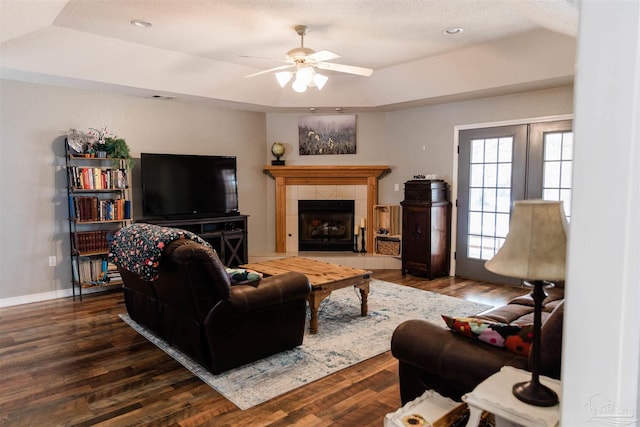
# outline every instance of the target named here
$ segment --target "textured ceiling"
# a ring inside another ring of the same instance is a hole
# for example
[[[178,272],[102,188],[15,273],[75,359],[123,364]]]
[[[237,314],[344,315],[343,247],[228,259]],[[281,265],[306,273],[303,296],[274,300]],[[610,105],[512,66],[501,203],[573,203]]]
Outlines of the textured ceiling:
[[[307,107],[347,106],[373,109],[428,101],[432,99],[462,98],[481,93],[498,93],[520,87],[541,87],[569,82],[572,77],[578,19],[577,4],[569,0],[158,0],[1,0],[0,5],[1,62],[3,77],[150,96],[154,94],[195,99],[262,110]],[[374,68],[374,75],[370,78],[330,73],[330,81],[321,93],[294,94],[290,88],[280,89],[271,74],[245,79],[245,75],[276,66],[288,50],[300,45],[300,39],[293,29],[298,23],[309,26],[304,45],[316,50],[329,49],[341,57],[330,62]],[[462,27],[465,31],[455,36],[443,34],[447,27]],[[150,29],[131,25],[133,18],[153,23]]]

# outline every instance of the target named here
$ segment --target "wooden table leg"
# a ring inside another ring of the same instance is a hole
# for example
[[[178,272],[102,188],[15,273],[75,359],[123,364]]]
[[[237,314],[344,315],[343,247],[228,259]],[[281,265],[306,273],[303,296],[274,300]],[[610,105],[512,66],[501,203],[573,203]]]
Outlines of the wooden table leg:
[[[330,295],[331,291],[312,291],[308,298],[309,305],[311,314],[310,319],[310,333],[315,335],[318,331],[318,319],[320,303],[327,297]]]
[[[363,284],[357,285],[355,286],[359,289],[361,297],[361,316],[363,317],[367,316],[368,312],[368,295],[370,287],[369,286],[369,281],[367,281],[367,282]]]

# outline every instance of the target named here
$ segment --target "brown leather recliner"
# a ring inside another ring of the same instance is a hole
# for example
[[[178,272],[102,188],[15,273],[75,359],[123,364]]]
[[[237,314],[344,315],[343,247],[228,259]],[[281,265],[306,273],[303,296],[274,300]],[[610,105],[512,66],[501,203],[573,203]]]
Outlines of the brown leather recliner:
[[[404,404],[422,395],[425,390],[433,390],[444,396],[460,401],[462,396],[471,391],[481,382],[507,365],[522,369],[529,370],[531,354],[527,357],[514,354],[501,347],[496,347],[449,330],[443,325],[436,325],[423,320],[414,319],[404,322],[397,327],[392,336],[391,349],[393,356],[398,359],[401,399]],[[544,302],[542,317],[540,374],[555,378],[560,378],[564,296],[564,290],[560,288],[553,288]],[[514,299],[504,306],[495,308],[475,317],[502,323],[520,325],[533,324],[533,300],[529,294]]]
[[[303,340],[306,316],[306,301],[311,289],[308,279],[302,274],[293,272],[269,277],[253,283],[232,285],[223,265],[214,251],[209,247],[188,239],[170,242],[164,250],[160,259],[158,279],[147,282],[134,273],[118,266],[124,282],[125,303],[130,317],[185,353],[216,374],[301,345]]]

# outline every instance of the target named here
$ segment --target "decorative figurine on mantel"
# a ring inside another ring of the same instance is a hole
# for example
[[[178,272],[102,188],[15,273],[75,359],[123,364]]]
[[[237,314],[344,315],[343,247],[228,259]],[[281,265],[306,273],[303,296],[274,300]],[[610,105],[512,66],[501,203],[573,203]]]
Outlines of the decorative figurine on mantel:
[[[283,156],[284,152],[285,152],[285,148],[283,144],[279,142],[274,142],[271,148],[272,155],[273,154],[276,158],[276,160],[272,160],[272,165],[276,166],[276,165],[280,166],[285,165],[285,161],[284,160],[280,160],[280,157]]]

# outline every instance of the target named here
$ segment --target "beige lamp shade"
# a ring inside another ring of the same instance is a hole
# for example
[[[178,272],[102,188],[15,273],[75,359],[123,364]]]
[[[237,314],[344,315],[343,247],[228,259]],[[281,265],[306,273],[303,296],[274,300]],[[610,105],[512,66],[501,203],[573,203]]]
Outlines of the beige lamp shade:
[[[562,203],[557,201],[532,200],[515,201],[512,212],[509,231],[503,246],[493,258],[485,263],[485,268],[490,271],[504,276],[535,280],[564,280],[565,275],[567,236],[567,223]]]

